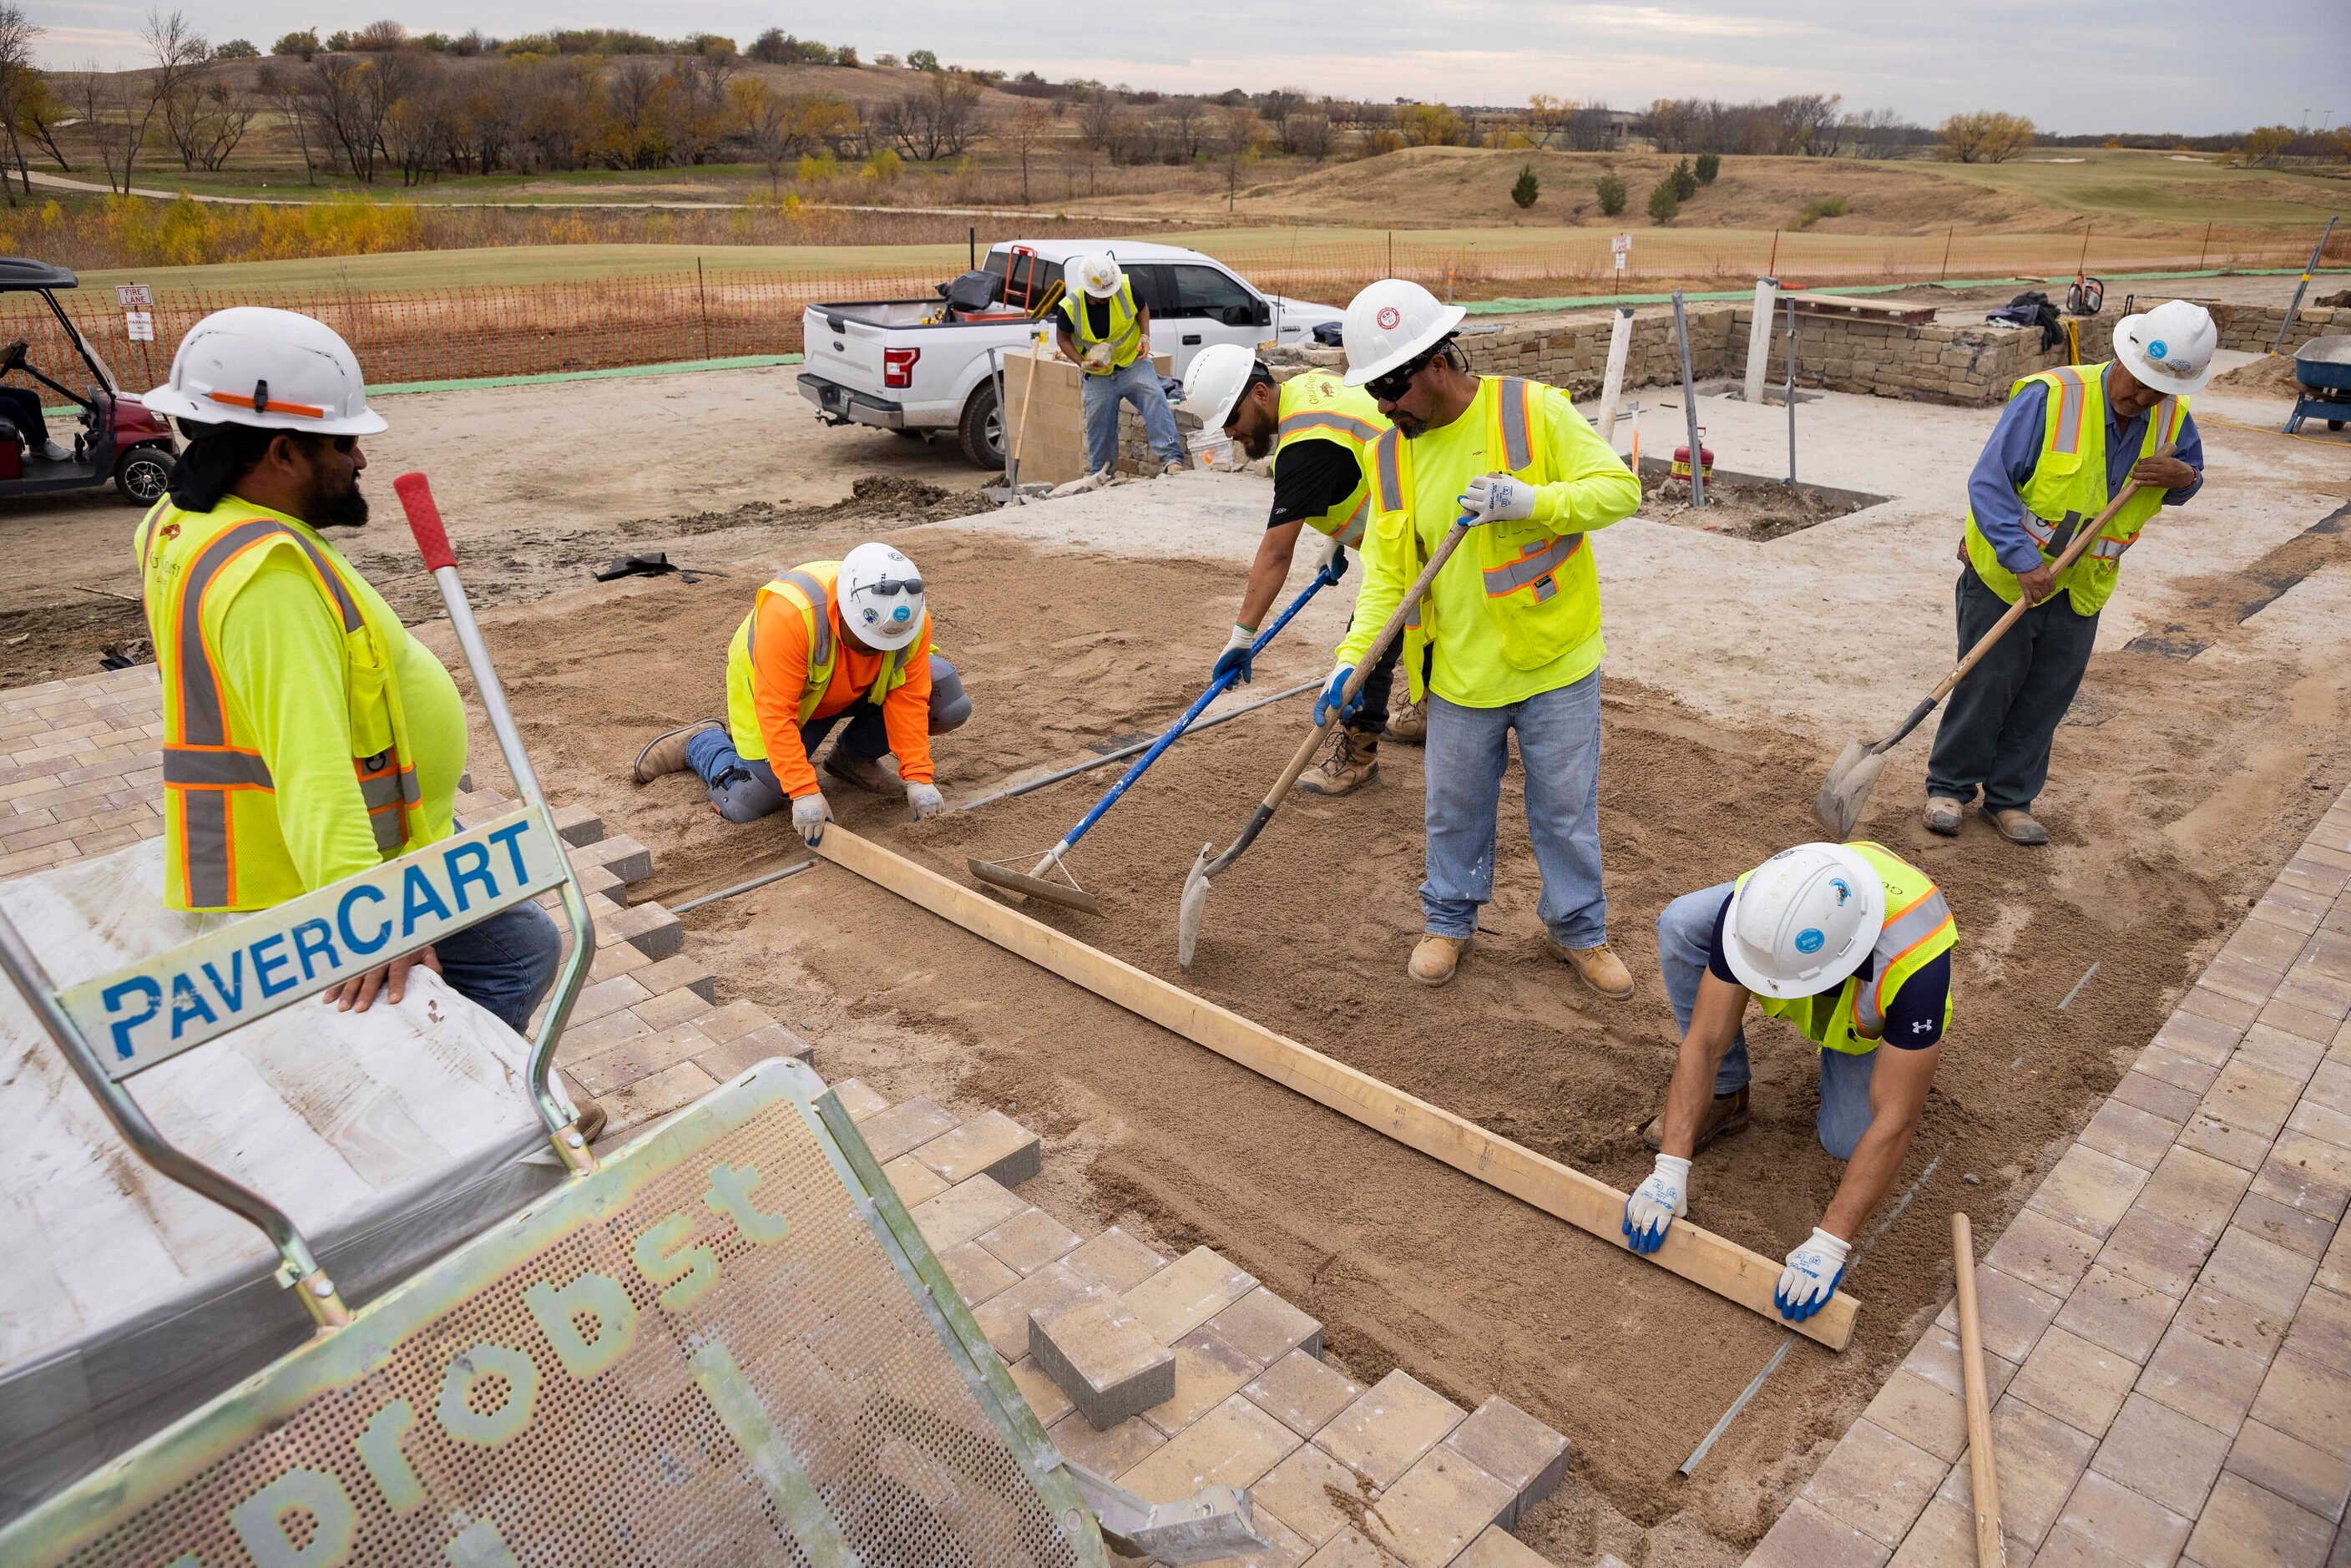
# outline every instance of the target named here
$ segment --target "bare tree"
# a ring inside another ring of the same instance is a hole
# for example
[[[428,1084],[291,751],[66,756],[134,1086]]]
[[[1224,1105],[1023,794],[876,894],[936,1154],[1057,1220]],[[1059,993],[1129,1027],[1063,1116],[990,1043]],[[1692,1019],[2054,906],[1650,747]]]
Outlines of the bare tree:
[[[72,172],[72,167],[62,151],[57,133],[72,116],[68,100],[58,92],[56,78],[37,70],[27,70],[17,83],[16,109],[21,132],[43,148],[62,172]]]
[[[1095,193],[1095,173],[1097,159],[1110,151],[1116,133],[1120,105],[1111,93],[1098,86],[1084,89],[1077,100],[1075,118],[1079,146],[1084,151],[1090,197]]]
[[[38,74],[32,62],[33,45],[44,30],[30,21],[15,0],[0,3],[0,126],[5,126],[6,158],[14,164],[25,196],[29,198],[31,188],[18,128],[26,118],[26,99],[38,87]],[[6,197],[10,205],[16,204],[17,197],[13,192]],[[0,190],[6,189],[5,177],[0,177]]]
[[[1163,118],[1171,135],[1176,153],[1185,162],[1194,162],[1199,154],[1203,137],[1208,130],[1209,108],[1197,97],[1184,95],[1170,99],[1165,106]]]
[[[1265,137],[1264,124],[1254,109],[1242,105],[1225,108],[1218,114],[1216,131],[1216,152],[1227,179],[1229,213],[1236,202],[1239,170],[1256,160]]]
[[[127,146],[124,182],[126,194],[131,180],[130,162],[147,141],[150,129],[160,113],[165,115],[167,129],[170,123],[167,106],[185,97],[212,60],[211,47],[180,10],[165,15],[158,8],[150,8],[141,32],[152,67],[145,84],[145,99],[136,112],[135,131]]]
[[[135,152],[132,143],[144,128],[136,127],[132,103],[119,74],[100,72],[93,61],[86,65],[74,82],[74,102],[108,178],[109,188],[128,194]]]
[[[1053,116],[1044,104],[1033,99],[1025,99],[1015,112],[998,128],[998,141],[1019,158],[1022,181],[1021,202],[1025,204],[1031,201],[1029,177],[1031,157],[1037,148],[1050,133]]]
[[[1289,150],[1320,162],[1329,156],[1333,142],[1334,130],[1331,115],[1317,107],[1293,113],[1285,123]]]
[[[1301,111],[1311,99],[1305,89],[1293,87],[1278,87],[1264,94],[1258,103],[1264,120],[1285,152],[1295,151],[1288,123],[1291,117]]]
[[[894,142],[908,159],[927,162],[961,155],[982,131],[979,83],[963,72],[940,69],[928,71],[923,83],[876,110],[876,130]]]
[[[362,183],[373,183],[381,165],[382,111],[388,105],[374,82],[382,62],[347,52],[321,52],[312,62],[315,92],[310,99],[326,145]]]
[[[1867,159],[1887,159],[1898,156],[1918,129],[1906,122],[1893,109],[1871,109],[1846,117],[1845,131],[1856,156]]]

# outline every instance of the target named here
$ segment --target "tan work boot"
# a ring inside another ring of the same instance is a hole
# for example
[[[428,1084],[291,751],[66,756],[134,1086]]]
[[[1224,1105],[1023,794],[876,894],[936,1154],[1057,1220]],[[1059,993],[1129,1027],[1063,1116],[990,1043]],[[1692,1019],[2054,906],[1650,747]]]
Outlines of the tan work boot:
[[[2012,809],[1996,810],[1983,805],[1980,810],[1995,827],[2003,838],[2013,843],[2030,846],[2044,845],[2049,841],[2046,829],[2025,810]]]
[[[1332,753],[1318,767],[1301,777],[1297,787],[1302,791],[1326,797],[1344,796],[1378,779],[1377,750],[1379,737],[1372,733],[1343,728]]]
[[[706,719],[660,734],[640,749],[632,765],[632,779],[638,785],[646,784],[653,779],[686,769],[687,746],[694,737],[706,730],[724,727],[720,720]]]
[[[1392,706],[1386,722],[1386,736],[1403,744],[1419,745],[1425,742],[1427,728],[1425,702],[1402,701]]]
[[[1749,1086],[1742,1085],[1729,1095],[1718,1095],[1713,1098],[1702,1119],[1694,1145],[1693,1155],[1705,1149],[1719,1137],[1745,1129],[1750,1124]],[[1663,1116],[1661,1112],[1642,1129],[1640,1135],[1645,1145],[1654,1151],[1662,1152]]]
[[[1458,938],[1426,933],[1416,946],[1408,964],[1408,974],[1412,979],[1426,986],[1437,987],[1447,984],[1455,975],[1460,957],[1471,946],[1471,938]]]
[[[837,742],[828,752],[823,765],[826,772],[870,793],[892,797],[901,795],[904,788],[893,758],[886,756],[876,760],[847,755]]]
[[[1635,993],[1635,981],[1628,968],[1607,944],[1587,948],[1571,948],[1546,936],[1545,947],[1556,958],[1570,965],[1592,988],[1608,999],[1626,999]]]
[[[1923,822],[1928,831],[1941,836],[1955,836],[1960,831],[1964,804],[1956,798],[1929,795],[1923,810]]]

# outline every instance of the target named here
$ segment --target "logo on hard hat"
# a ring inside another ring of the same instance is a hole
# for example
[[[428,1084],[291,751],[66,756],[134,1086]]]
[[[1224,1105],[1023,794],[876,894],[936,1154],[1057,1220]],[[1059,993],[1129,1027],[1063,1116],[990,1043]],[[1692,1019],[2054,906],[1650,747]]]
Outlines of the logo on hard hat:
[[[909,606],[902,604],[893,609],[892,612],[892,621],[899,622],[904,622],[911,618],[912,612]]]
[[[1381,329],[1393,329],[1400,324],[1401,317],[1399,311],[1393,306],[1380,308],[1374,319]]]
[[[1825,941],[1824,934],[1819,928],[1807,928],[1798,934],[1794,940],[1794,946],[1799,953],[1809,956],[1821,950]]]
[[[2159,361],[2167,359],[2168,346],[2164,340],[2157,340],[2148,343],[2147,351],[2152,359]]]

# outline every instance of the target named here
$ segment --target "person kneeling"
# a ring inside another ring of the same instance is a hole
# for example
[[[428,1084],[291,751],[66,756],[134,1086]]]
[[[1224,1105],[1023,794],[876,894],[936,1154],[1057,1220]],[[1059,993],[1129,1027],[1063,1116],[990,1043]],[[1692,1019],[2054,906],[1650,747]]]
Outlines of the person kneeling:
[[[1789,1253],[1774,1297],[1783,1319],[1800,1322],[1816,1313],[1836,1292],[1858,1228],[1886,1194],[1919,1121],[1952,1014],[1951,957],[1957,929],[1944,897],[1929,877],[1875,843],[1805,843],[1782,852],[1735,881],[1677,898],[1658,918],[1660,967],[1682,1040],[1665,1109],[1643,1134],[1658,1154],[1653,1172],[1628,1198],[1621,1229],[1635,1252],[1655,1253],[1676,1218],[1687,1212],[1692,1159],[1714,1139],[1747,1125],[1750,1066],[1742,1023],[1750,996],[1761,998],[1763,1012],[1792,1023],[1819,1048],[1820,1077],[1819,1142],[1847,1167],[1834,1198],[1809,1239]]]
[[[637,783],[690,768],[705,784],[713,808],[730,822],[749,822],[790,805],[794,826],[812,847],[832,815],[810,758],[826,736],[847,722],[823,763],[826,773],[872,793],[887,794],[901,787],[917,821],[946,809],[934,778],[928,737],[961,727],[971,708],[953,665],[931,651],[932,632],[920,573],[904,555],[885,544],[856,546],[841,562],[810,562],[786,571],[763,588],[729,644],[726,720],[707,720],[659,736],[640,751],[632,773]]]

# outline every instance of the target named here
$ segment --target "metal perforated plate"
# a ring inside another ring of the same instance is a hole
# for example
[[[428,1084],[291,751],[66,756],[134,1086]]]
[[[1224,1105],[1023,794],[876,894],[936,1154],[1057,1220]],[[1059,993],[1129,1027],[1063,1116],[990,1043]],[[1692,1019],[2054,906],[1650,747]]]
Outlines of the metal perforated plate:
[[[887,1195],[862,1145],[846,1151],[814,1108],[822,1085],[798,1063],[770,1062],[720,1090],[677,1121],[368,1306],[349,1327],[308,1345],[0,1533],[0,1563],[135,1568],[359,1564],[789,1564],[1000,1568],[1101,1563],[1100,1540],[1025,1410],[979,1347],[934,1260],[893,1239],[894,1197],[865,1201],[857,1172]]]

